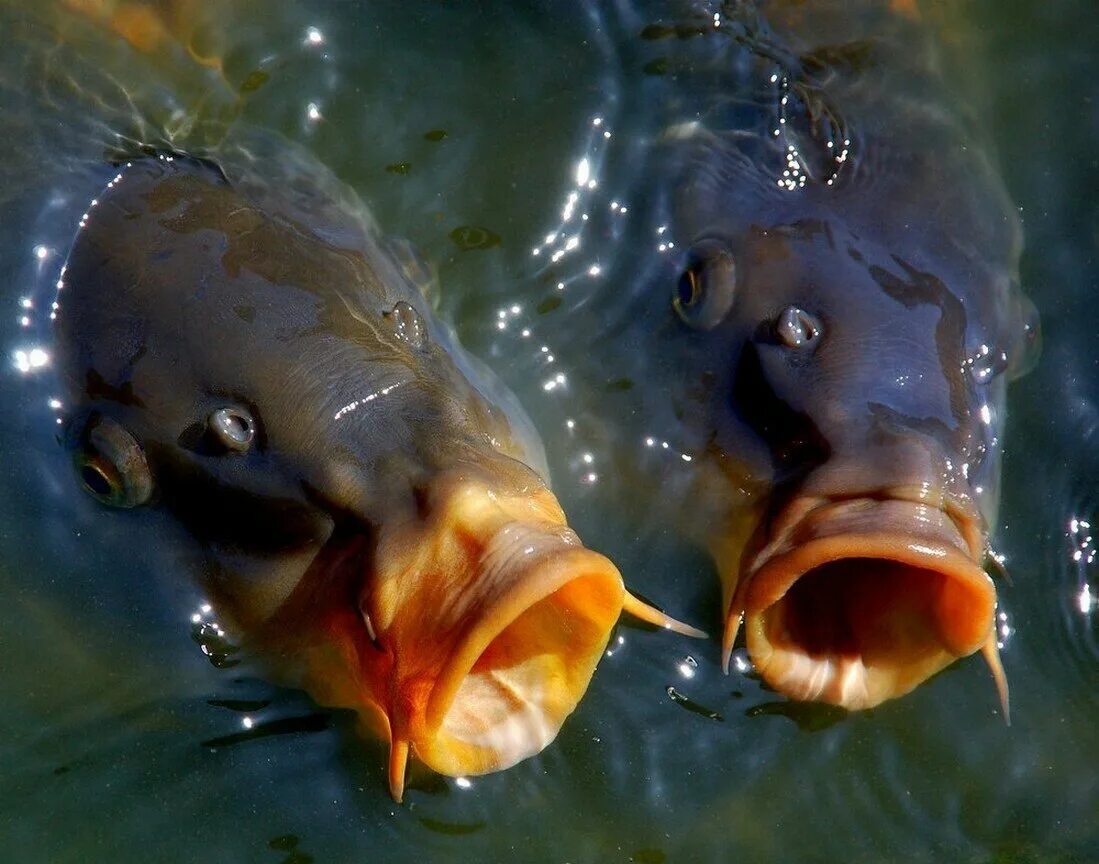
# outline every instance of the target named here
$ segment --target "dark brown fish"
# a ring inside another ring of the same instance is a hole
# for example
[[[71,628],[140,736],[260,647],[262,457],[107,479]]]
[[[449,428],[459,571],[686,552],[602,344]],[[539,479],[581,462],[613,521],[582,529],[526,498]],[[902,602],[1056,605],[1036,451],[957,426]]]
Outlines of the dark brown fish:
[[[212,163],[168,154],[123,164],[83,220],[64,271],[57,325],[59,359],[73,407],[66,433],[85,490],[109,505],[167,507],[203,545],[210,565],[202,580],[216,606],[283,680],[302,685],[322,704],[353,708],[369,730],[391,741],[389,781],[394,797],[401,798],[408,754],[446,775],[477,774],[504,768],[545,748],[581,697],[623,607],[654,623],[693,633],[628,595],[612,562],[582,546],[545,483],[542,448],[516,402],[435,318],[413,278],[424,272],[402,246],[383,241],[346,191],[305,158],[280,171],[277,141],[267,162],[260,146],[242,147],[238,157],[250,166],[234,184]]]

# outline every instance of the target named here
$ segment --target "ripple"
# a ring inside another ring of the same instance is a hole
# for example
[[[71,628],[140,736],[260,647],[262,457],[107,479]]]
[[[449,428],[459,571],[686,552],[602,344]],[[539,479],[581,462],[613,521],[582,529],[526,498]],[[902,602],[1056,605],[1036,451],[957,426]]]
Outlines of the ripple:
[[[133,530],[73,499],[68,463],[52,439],[58,412],[46,362],[29,378],[6,370],[5,568],[0,620],[6,729],[0,803],[18,808],[13,846],[53,859],[129,857],[152,836],[164,858],[344,861],[379,854],[387,860],[720,861],[734,860],[986,862],[1071,852],[1094,840],[1096,667],[1099,659],[1093,543],[1096,421],[1088,248],[1041,212],[1062,213],[1055,189],[1073,155],[1033,113],[1043,100],[1082,129],[1078,112],[1057,99],[1026,99],[1014,66],[1000,76],[1021,150],[1004,163],[1041,175],[1026,212],[1050,305],[1076,298],[1049,331],[1053,347],[1035,384],[1015,385],[1002,537],[1014,583],[1002,585],[1004,653],[1018,708],[1012,729],[1002,727],[979,662],[962,662],[904,699],[856,716],[781,700],[761,684],[743,653],[730,676],[720,674],[716,646],[628,625],[619,626],[587,696],[550,749],[502,774],[449,779],[412,766],[405,807],[395,807],[384,790],[384,744],[359,737],[349,713],[320,714],[305,696],[256,683],[206,658],[239,659],[216,622],[200,615],[197,651],[186,620],[197,600],[177,586],[203,564],[168,532],[143,533],[133,561],[118,562],[118,550],[135,547]],[[55,39],[50,5],[0,3],[0,31],[25,49],[0,56],[0,94],[10,146],[0,168],[1,235],[12,349],[45,352],[52,292],[73,226],[103,180],[92,165],[128,146],[172,141],[212,147],[238,115],[295,136],[360,191],[373,191],[384,224],[400,225],[442,266],[442,309],[517,389],[547,438],[557,488],[578,531],[620,564],[627,581],[674,614],[715,630],[723,603],[707,553],[671,531],[669,515],[697,498],[703,437],[691,429],[675,391],[677,351],[704,357],[706,347],[673,333],[667,356],[635,349],[667,316],[686,244],[674,217],[675,144],[746,123],[774,163],[766,182],[787,197],[831,177],[839,141],[854,141],[845,169],[867,156],[834,110],[819,131],[804,122],[814,98],[788,57],[768,57],[760,91],[739,102],[723,84],[747,65],[728,51],[726,14],[697,3],[686,26],[661,20],[667,7],[641,3],[591,4],[551,22],[543,9],[512,7],[489,20],[444,3],[424,17],[402,4],[268,6],[210,4],[228,15],[217,50],[134,56],[74,12],[70,41]],[[1029,36],[1032,20],[1018,26],[1060,81],[1075,52]],[[39,589],[64,602],[55,609],[31,600]],[[147,594],[153,573],[172,586],[160,595]],[[641,478],[657,480],[658,495],[643,495]],[[1008,27],[997,6],[989,26]],[[200,61],[222,56],[221,73]]]

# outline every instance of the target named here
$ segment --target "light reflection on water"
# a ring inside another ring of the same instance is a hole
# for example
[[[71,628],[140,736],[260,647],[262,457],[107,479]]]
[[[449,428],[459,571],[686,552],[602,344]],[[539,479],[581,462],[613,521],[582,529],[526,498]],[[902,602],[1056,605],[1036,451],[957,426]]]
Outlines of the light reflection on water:
[[[1050,26],[1039,45],[992,4],[982,19],[1000,48],[996,108],[1009,182],[1028,215],[1026,274],[1054,349],[1011,393],[999,546],[1010,555],[1013,583],[1002,586],[1004,659],[1013,688],[1014,726],[1002,728],[980,664],[964,662],[904,700],[851,718],[786,703],[761,685],[742,649],[722,676],[716,647],[620,625],[582,707],[546,752],[499,776],[448,780],[413,770],[407,807],[395,808],[384,791],[380,745],[355,738],[351,718],[319,712],[303,695],[273,688],[239,655],[187,578],[202,562],[171,523],[103,512],[80,496],[54,435],[63,409],[50,365],[49,322],[72,230],[111,174],[101,161],[116,129],[170,141],[219,132],[224,107],[194,95],[250,81],[247,99],[225,98],[230,112],[302,140],[371,202],[381,225],[408,236],[441,266],[442,313],[456,322],[465,341],[503,372],[543,429],[559,494],[581,536],[617,561],[632,586],[714,631],[719,589],[709,559],[669,528],[668,508],[682,507],[699,448],[667,406],[668,358],[650,357],[609,368],[584,349],[667,307],[616,281],[615,260],[628,253],[653,283],[674,270],[679,250],[666,232],[668,205],[648,154],[661,133],[632,92],[661,93],[668,84],[636,75],[634,36],[651,16],[642,6],[598,18],[510,8],[485,21],[437,5],[402,12],[314,2],[257,14],[244,3],[219,46],[224,63],[192,66],[173,90],[167,62],[96,55],[74,67],[97,73],[67,80],[64,66],[41,65],[65,86],[12,102],[10,60],[0,67],[0,99],[19,107],[6,161],[0,221],[8,365],[0,380],[7,413],[0,430],[5,455],[0,694],[4,704],[0,814],[16,816],[1,838],[12,861],[53,861],[80,849],[91,860],[148,860],[151,837],[159,860],[193,860],[196,849],[219,850],[219,860],[277,860],[287,848],[330,862],[377,853],[392,861],[451,860],[856,860],[1057,861],[1099,850],[1097,779],[1085,754],[1096,751],[1094,676],[1099,659],[1094,561],[1096,369],[1090,293],[1096,259],[1095,204],[1069,197],[1048,204],[1049,181],[1026,156],[1060,92],[1040,75],[1023,101],[1012,86],[1014,64],[1052,66],[1053,45],[1088,45],[1084,35]],[[83,112],[57,140],[35,133],[35,119],[83,105],[94,95],[118,110]],[[1088,171],[1072,157],[1096,142],[1097,129],[1057,138],[1063,172]],[[800,183],[806,157],[795,148],[786,181]],[[486,233],[463,247],[451,235],[464,225]],[[662,478],[661,492],[638,502],[644,478]],[[146,112],[140,123],[115,97],[122,91]],[[1080,18],[1065,2],[1053,5],[1064,19]],[[230,711],[215,701],[265,706]]]

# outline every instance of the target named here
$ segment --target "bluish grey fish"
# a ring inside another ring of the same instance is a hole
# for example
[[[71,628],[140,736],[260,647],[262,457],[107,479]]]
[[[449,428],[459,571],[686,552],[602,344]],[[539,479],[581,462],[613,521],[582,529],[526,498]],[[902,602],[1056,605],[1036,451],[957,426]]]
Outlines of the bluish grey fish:
[[[1007,688],[997,650],[996,589],[985,568],[998,488],[1005,382],[1032,362],[1038,319],[1019,287],[1020,223],[967,107],[945,84],[941,50],[915,3],[780,3],[725,3],[717,14],[652,25],[641,34],[651,41],[649,71],[675,73],[677,92],[701,91],[698,112],[672,107],[688,119],[669,128],[661,155],[676,167],[667,241],[683,252],[678,271],[665,276],[678,332],[663,323],[661,352],[682,382],[675,396],[678,423],[700,444],[701,480],[711,503],[706,534],[726,586],[725,667],[742,629],[751,659],[766,682],[789,697],[863,709],[904,694],[957,659],[981,651],[991,666],[1007,713]]]
[[[202,581],[216,606],[283,680],[303,686],[322,704],[355,709],[367,728],[390,741],[389,785],[399,801],[410,752],[435,771],[461,776],[500,770],[545,748],[579,701],[623,607],[652,623],[696,633],[628,595],[612,562],[581,545],[547,486],[541,445],[516,402],[435,318],[420,289],[427,272],[403,245],[386,242],[351,193],[285,141],[260,136],[235,150],[234,182],[213,162],[164,153],[123,163],[84,217],[65,266],[57,316],[58,358],[73,409],[65,433],[84,490],[107,505],[125,508],[155,506],[169,509],[204,546],[209,565]]]

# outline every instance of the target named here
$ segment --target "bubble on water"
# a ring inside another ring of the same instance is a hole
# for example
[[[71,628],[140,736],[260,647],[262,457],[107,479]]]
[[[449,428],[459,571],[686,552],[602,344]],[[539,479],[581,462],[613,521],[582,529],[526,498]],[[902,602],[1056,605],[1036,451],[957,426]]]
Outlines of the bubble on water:
[[[1015,629],[1011,624],[1008,613],[1003,608],[999,608],[996,613],[995,630],[997,641],[997,647],[1001,649],[1005,648],[1011,638],[1015,633]]]
[[[667,686],[665,690],[669,698],[677,705],[690,712],[714,721],[723,722],[724,718],[721,714],[695,701],[672,686]]]
[[[677,666],[677,670],[681,676],[687,679],[693,679],[697,673],[698,663],[691,655],[687,655],[683,659]]]
[[[400,301],[386,315],[393,324],[397,338],[418,349],[422,348],[426,345],[428,337],[425,323],[419,313],[412,305],[405,301]]]
[[[1090,616],[1099,602],[1096,589],[1091,582],[1091,567],[1096,561],[1096,545],[1089,520],[1078,516],[1072,516],[1069,520],[1068,528],[1069,554],[1071,564],[1077,575],[1077,584],[1075,589],[1073,606],[1084,616]]]
[[[229,668],[239,664],[240,660],[233,657],[241,649],[233,643],[214,617],[213,608],[208,604],[202,604],[198,610],[190,616],[191,626],[191,637],[212,665],[218,668]]]
[[[969,373],[977,383],[983,384],[988,382],[1005,371],[1008,366],[1008,356],[1003,350],[991,347],[986,344],[980,344],[963,363],[963,370]]]
[[[486,249],[501,244],[501,237],[488,229],[477,226],[462,225],[452,230],[449,234],[450,239],[460,248],[464,250]]]

